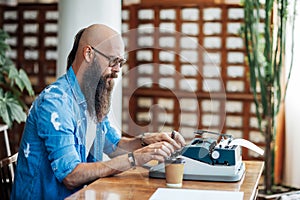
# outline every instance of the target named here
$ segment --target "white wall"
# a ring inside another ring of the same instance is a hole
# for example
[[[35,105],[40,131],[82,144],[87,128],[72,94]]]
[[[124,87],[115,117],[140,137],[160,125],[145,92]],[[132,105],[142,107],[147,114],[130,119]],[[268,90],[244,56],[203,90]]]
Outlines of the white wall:
[[[299,13],[296,17],[295,27],[294,56],[294,64],[289,85],[287,92],[286,101],[286,143],[285,156],[284,179],[284,184],[287,185],[300,188],[300,138],[300,129],[299,125],[300,119],[300,80],[299,76],[300,72],[300,37],[299,39],[300,31],[300,18],[299,14],[300,6],[300,2],[297,2],[297,6],[296,11]],[[287,37],[287,45],[286,55],[287,67],[290,66],[291,44],[291,24],[288,24]],[[294,0],[292,1],[290,0],[289,6],[294,5]],[[293,8],[290,7],[289,11],[290,15],[293,11]],[[291,23],[290,21],[287,23]]]
[[[60,0],[58,6],[59,11],[58,34],[58,50],[57,73],[57,77],[65,73],[67,60],[67,57],[72,47],[75,35],[81,29],[90,25],[94,23],[100,23],[105,24],[111,27],[117,31],[121,33],[121,0],[76,0]],[[117,83],[113,93],[112,104],[112,111],[109,115],[112,125],[120,129],[121,125],[122,101],[122,93],[121,76],[117,81]]]

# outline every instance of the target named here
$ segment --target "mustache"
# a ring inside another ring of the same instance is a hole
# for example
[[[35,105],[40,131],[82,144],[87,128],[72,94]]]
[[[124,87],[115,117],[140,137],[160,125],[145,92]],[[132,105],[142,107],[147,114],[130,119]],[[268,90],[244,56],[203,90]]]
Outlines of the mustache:
[[[118,78],[118,74],[116,73],[112,73],[105,76],[106,79],[111,78]]]

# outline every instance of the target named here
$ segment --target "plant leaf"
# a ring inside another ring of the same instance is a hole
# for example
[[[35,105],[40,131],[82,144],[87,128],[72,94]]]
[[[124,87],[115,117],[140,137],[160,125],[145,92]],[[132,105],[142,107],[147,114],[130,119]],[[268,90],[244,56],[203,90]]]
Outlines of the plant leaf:
[[[26,89],[29,94],[29,95],[33,96],[34,94],[34,93],[30,80],[27,75],[25,71],[22,69],[20,69],[19,72],[19,76],[22,81],[24,86],[25,86]]]
[[[11,121],[15,121],[14,120],[18,122],[18,123],[23,122],[26,120],[26,115],[22,108],[16,99],[12,98],[9,98],[7,104],[7,108],[9,115],[10,113]]]
[[[0,87],[0,115],[4,123],[8,125],[10,127],[12,123],[11,122],[7,108],[6,101],[7,103],[7,100],[5,96],[2,89]]]
[[[13,86],[15,84],[16,80],[16,79],[18,76],[18,70],[14,67],[16,66],[10,66],[8,72],[8,77],[11,81],[11,86]]]
[[[0,111],[1,111],[0,115],[4,123],[5,123],[10,127],[14,121],[19,122],[17,123],[24,122],[26,119],[26,114],[16,98],[9,92],[3,93],[3,91],[1,88],[0,97]]]

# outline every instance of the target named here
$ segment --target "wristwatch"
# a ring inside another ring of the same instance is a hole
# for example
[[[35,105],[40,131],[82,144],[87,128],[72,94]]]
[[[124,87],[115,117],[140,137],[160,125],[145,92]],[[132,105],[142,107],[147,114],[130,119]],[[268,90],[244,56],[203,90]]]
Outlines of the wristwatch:
[[[149,145],[144,141],[144,137],[146,133],[142,133],[142,135],[140,135],[141,145],[142,146],[144,146],[142,147]]]
[[[128,153],[128,159],[130,163],[131,167],[131,168],[135,169],[136,165],[134,156],[133,152],[129,152],[131,153]]]

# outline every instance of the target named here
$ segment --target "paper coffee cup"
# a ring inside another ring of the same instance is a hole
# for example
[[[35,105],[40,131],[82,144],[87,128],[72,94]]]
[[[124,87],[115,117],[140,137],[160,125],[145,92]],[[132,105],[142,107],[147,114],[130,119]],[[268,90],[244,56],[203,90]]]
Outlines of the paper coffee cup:
[[[183,158],[175,158],[177,159],[167,160],[165,162],[165,167],[166,185],[169,187],[182,187],[182,183],[184,170],[184,164],[185,162]]]

